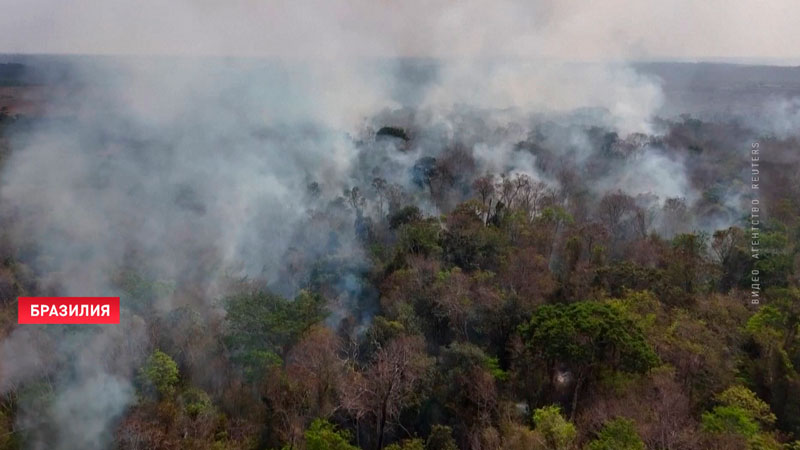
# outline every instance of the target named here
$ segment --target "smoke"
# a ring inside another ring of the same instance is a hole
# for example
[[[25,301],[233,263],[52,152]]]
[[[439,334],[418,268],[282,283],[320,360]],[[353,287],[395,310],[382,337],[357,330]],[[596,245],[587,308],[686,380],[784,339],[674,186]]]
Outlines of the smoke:
[[[619,61],[643,51],[628,37],[592,19],[592,10],[541,2],[388,3],[371,1],[239,2],[175,1],[166,9],[157,2],[85,2],[81,5],[38,1],[10,5],[30,14],[23,34],[0,35],[10,50],[173,55],[169,57],[99,57],[68,60],[67,94],[50,99],[48,118],[16,136],[1,178],[0,211],[23,260],[39,275],[41,293],[60,295],[121,295],[123,322],[118,326],[82,329],[17,327],[0,345],[0,392],[16,388],[31,379],[47,379],[53,394],[44,401],[23,403],[19,421],[34,448],[102,448],[109,445],[114,423],[134,399],[134,374],[151,347],[147,321],[185,306],[218,315],[217,302],[230,278],[258,280],[289,297],[308,282],[314,263],[323,260],[339,269],[340,282],[333,287],[331,324],[357,310],[361,325],[370,320],[369,299],[376,295],[361,279],[368,264],[355,224],[377,207],[348,207],[342,192],[355,186],[364,194],[376,176],[403,190],[403,201],[419,205],[428,213],[447,212],[447,207],[469,195],[468,177],[488,173],[524,173],[559,188],[550,166],[570,159],[583,169],[598,158],[596,143],[586,130],[587,124],[626,135],[658,132],[651,119],[664,100],[658,81]],[[663,197],[691,197],[683,161],[646,146],[637,157],[607,173],[597,190],[625,186],[631,194],[650,193]],[[426,157],[463,162],[454,172],[461,187],[454,198],[439,199],[415,177]],[[411,133],[409,140],[375,140],[375,131],[389,124]],[[546,145],[553,161],[520,145],[533,141]],[[143,280],[165,288],[130,289],[131,280]],[[607,10],[615,15],[621,6],[615,1]]]
[[[685,164],[680,157],[671,157],[662,151],[645,146],[642,152],[626,159],[617,172],[612,173],[598,184],[598,192],[612,191],[618,188],[633,196],[644,194],[657,196],[661,201],[668,198],[685,198],[691,205],[696,199],[696,194],[691,187],[686,175],[686,169]]]
[[[4,390],[47,375],[54,395],[35,409],[21,409],[20,426],[36,419],[29,441],[34,447],[57,444],[62,448],[103,448],[109,444],[114,423],[132,400],[134,374],[152,345],[143,329],[151,310],[162,315],[182,306],[213,312],[230,278],[258,279],[288,297],[307,284],[316,260],[339,266],[340,280],[331,293],[332,322],[355,313],[362,327],[369,321],[376,292],[362,287],[367,261],[354,224],[357,214],[336,198],[346,189],[358,185],[365,193],[373,177],[383,177],[429,213],[445,212],[411,174],[422,157],[443,157],[458,142],[482,172],[522,171],[541,179],[534,155],[516,150],[515,145],[525,139],[534,114],[562,113],[581,106],[600,109],[603,125],[619,127],[620,132],[649,129],[647,105],[658,105],[658,87],[623,68],[591,69],[566,84],[567,99],[556,96],[558,72],[568,66],[537,68],[511,63],[471,71],[462,64],[436,66],[428,81],[406,98],[394,63],[345,59],[322,63],[203,58],[90,58],[70,67],[69,78],[74,90],[48,104],[53,117],[16,136],[2,178],[0,211],[11,225],[8,233],[40,280],[40,293],[58,295],[121,295],[125,320],[119,325],[72,335],[70,329],[43,330],[19,327],[2,343],[0,383]],[[402,117],[416,134],[404,151],[397,142],[377,142],[369,131]],[[172,289],[131,292],[130,279],[165,284]],[[293,274],[285,272],[291,257],[301,262]],[[308,198],[311,183],[319,185],[321,196]],[[572,89],[587,83],[584,97]],[[610,96],[587,95],[598,89]],[[488,88],[474,97],[481,84]]]
[[[6,166],[0,200],[12,240],[22,248],[21,257],[39,276],[41,293],[59,295],[121,295],[125,319],[120,325],[77,333],[70,328],[44,329],[18,327],[2,344],[0,383],[4,391],[27,380],[51,376],[54,398],[37,410],[22,410],[21,425],[36,416],[52,426],[33,427],[31,442],[54,448],[104,448],[110,441],[110,426],[132,399],[132,377],[147,352],[148,338],[138,317],[152,310],[166,313],[181,305],[211,309],[222,292],[218,284],[233,276],[276,282],[285,262],[283,256],[293,243],[298,225],[307,218],[310,206],[305,200],[307,185],[314,180],[324,185],[326,191],[339,192],[345,187],[356,151],[354,144],[338,126],[350,119],[348,107],[361,108],[358,100],[371,101],[365,88],[348,92],[335,73],[318,84],[305,69],[205,61],[106,61],[78,66],[72,76],[86,87],[52,105],[53,110],[71,109],[72,115],[38,123],[32,131],[15,137],[14,152]],[[127,287],[132,279],[153,280],[173,285],[176,289],[139,293]],[[349,239],[340,239],[338,253],[361,254],[350,231]],[[345,105],[340,95],[348,95],[354,100]],[[335,93],[328,82],[338,84]]]
[[[3,343],[2,353],[4,360],[1,388],[4,392],[11,388],[18,388],[20,408],[18,415],[18,426],[30,448],[70,449],[75,448],[94,449],[107,448],[112,441],[112,426],[135,396],[131,376],[144,354],[147,338],[141,317],[125,317],[119,326],[75,329],[61,327],[45,330],[18,327]]]
[[[755,128],[761,130],[767,135],[776,137],[780,139],[785,139],[796,136],[800,127],[800,98],[795,97],[791,98],[774,98],[764,104],[755,119],[751,118]]]
[[[133,388],[129,380],[116,378],[103,373],[79,380],[70,389],[59,392],[49,412],[51,416],[51,423],[57,424],[55,446],[53,446],[54,441],[37,443],[43,448],[82,448],[86,449],[105,448],[113,441],[109,427],[123,412],[125,407],[133,398]],[[97,399],[89,402],[85,399]],[[73,424],[80,424],[76,428]]]
[[[446,66],[440,75],[439,82],[432,88],[425,105],[435,110],[442,110],[457,105],[466,105],[482,109],[503,110],[507,109],[527,113],[534,111],[552,113],[563,113],[582,108],[596,108],[607,113],[606,124],[624,134],[653,131],[650,121],[653,113],[662,105],[662,93],[656,80],[639,74],[624,65],[616,64],[573,64],[548,61],[516,62],[499,63],[481,64],[458,63]]]
[[[797,59],[794,43],[800,38],[793,20],[800,6],[791,0],[743,0],[733,5],[723,0],[713,0],[701,3],[685,0],[667,3],[617,0],[589,4],[575,0],[518,0],[442,2],[415,0],[400,2],[360,0],[311,0],[306,2],[237,0],[222,2],[207,0],[174,0],[167,7],[157,0],[130,2],[125,0],[60,2],[56,0],[6,0],[0,23],[0,51],[26,53],[254,56],[314,59],[347,56],[433,57],[437,58],[487,56],[541,57],[576,60],[624,60],[632,57],[658,59],[767,58]]]

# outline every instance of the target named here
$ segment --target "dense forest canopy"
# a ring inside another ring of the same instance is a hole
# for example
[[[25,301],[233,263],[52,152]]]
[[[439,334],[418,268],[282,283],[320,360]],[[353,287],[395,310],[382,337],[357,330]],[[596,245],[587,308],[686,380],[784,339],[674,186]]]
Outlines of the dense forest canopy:
[[[375,67],[414,81],[396,84],[395,101],[345,129],[324,89],[296,99],[307,81],[298,68],[249,62],[164,64],[161,60],[131,72],[103,59],[66,63],[43,59],[36,72],[19,63],[0,66],[4,106],[0,118],[0,449],[35,448],[391,449],[396,450],[514,449],[800,449],[800,157],[797,129],[783,126],[797,116],[783,116],[780,127],[765,126],[758,111],[652,116],[643,125],[606,107],[559,110],[500,109],[487,105],[442,108],[436,79],[444,70],[429,61]],[[120,295],[123,306],[119,326],[17,326],[17,296]],[[666,103],[687,66],[641,66],[641,73],[664,71]],[[751,188],[753,144],[760,150],[758,193]],[[744,77],[741,67],[699,65],[697,69]],[[758,245],[752,233],[753,197],[759,199]],[[767,101],[762,111],[781,110]]]

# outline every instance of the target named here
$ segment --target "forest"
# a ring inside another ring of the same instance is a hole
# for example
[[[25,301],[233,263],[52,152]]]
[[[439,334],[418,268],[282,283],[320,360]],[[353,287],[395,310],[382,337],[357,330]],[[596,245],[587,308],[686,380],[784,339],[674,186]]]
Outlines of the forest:
[[[1,183],[0,286],[0,449],[53,448],[48,443],[69,442],[69,448],[163,449],[452,450],[800,449],[800,168],[798,135],[764,131],[742,120],[679,116],[655,119],[653,131],[625,133],[585,116],[534,115],[502,122],[480,109],[466,109],[441,118],[420,109],[396,108],[369,118],[356,133],[343,135],[305,124],[294,129],[257,125],[228,110],[165,118],[133,118],[104,102],[87,118],[79,106],[74,113],[49,117],[5,108],[0,116]],[[28,326],[16,324],[16,297],[75,293],[88,286],[122,298],[122,324],[98,326]],[[338,159],[339,144],[351,150],[344,178],[308,170],[285,184],[273,181],[294,166],[278,162],[294,148],[319,147],[318,161]],[[250,167],[262,167],[253,147],[278,169],[240,180]],[[753,147],[760,149],[760,189],[751,189]],[[753,235],[752,198],[758,200],[757,234]],[[257,194],[280,191],[280,203]],[[236,241],[231,252],[221,242]]]

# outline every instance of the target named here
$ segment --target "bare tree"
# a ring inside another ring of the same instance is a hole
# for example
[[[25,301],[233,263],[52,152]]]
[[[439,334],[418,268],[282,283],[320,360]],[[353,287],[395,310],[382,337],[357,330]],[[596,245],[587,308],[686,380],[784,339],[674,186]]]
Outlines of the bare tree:
[[[381,218],[384,216],[384,205],[387,199],[388,184],[386,180],[379,177],[373,179],[371,184],[377,196],[378,208],[378,213]]]
[[[456,332],[462,333],[465,340],[469,341],[468,330],[468,324],[469,320],[471,303],[470,296],[470,278],[459,269],[456,268],[449,272],[448,276],[445,282],[439,284],[439,289],[434,299],[436,306],[436,314],[447,319]]]
[[[410,201],[410,197],[404,188],[398,184],[392,184],[387,187],[386,194],[388,202],[388,207],[389,213],[395,212],[407,205]]]
[[[545,182],[537,181],[530,184],[524,188],[523,193],[522,206],[528,213],[529,220],[532,220],[539,215],[543,207],[546,198],[550,196],[554,196],[554,191],[548,188]]]
[[[588,430],[598,430],[608,421],[614,418],[623,417],[635,420],[637,430],[649,448],[668,449],[676,449],[697,448],[696,424],[692,419],[691,402],[679,383],[674,378],[674,374],[669,371],[660,371],[652,374],[636,382],[622,395],[616,392],[599,392],[590,406],[583,411],[578,419],[581,428]]]
[[[376,446],[379,450],[383,448],[386,429],[399,415],[404,407],[408,405],[416,396],[418,387],[431,363],[424,351],[424,340],[418,336],[401,336],[389,342],[387,346],[376,351],[372,364],[362,371],[353,370],[350,375],[350,381],[343,386],[342,406],[353,413],[358,421],[364,419],[375,421],[376,429]]]
[[[473,188],[478,194],[482,204],[487,205],[487,202],[490,202],[494,194],[495,186],[493,182],[493,176],[489,175],[484,176],[476,179],[473,183]]]
[[[337,390],[343,378],[345,366],[344,361],[340,358],[341,348],[341,341],[331,329],[320,325],[314,327],[308,331],[301,341],[294,346],[287,357],[286,372],[289,377],[297,381],[308,396],[309,406],[314,416],[324,417],[330,415],[335,408]]]
[[[496,184],[495,189],[499,196],[499,200],[508,208],[512,208],[515,200],[521,188],[526,183],[525,179],[520,176],[512,178],[505,174],[503,174],[500,181]]]
[[[599,206],[599,214],[601,219],[612,234],[616,234],[623,222],[629,214],[633,212],[635,205],[633,198],[619,191],[613,193],[607,194],[601,199]]]
[[[362,210],[365,205],[365,199],[363,195],[358,187],[352,187],[354,188],[344,190],[344,195],[347,200],[348,204],[360,215]]]
[[[688,231],[690,229],[688,209],[685,198],[670,198],[665,201],[662,211],[663,218],[662,223],[662,233],[667,237],[671,237],[676,234]]]
[[[606,194],[601,200],[598,206],[598,214],[599,218],[609,232],[612,239],[612,253],[617,253],[619,249],[614,244],[625,241],[630,231],[636,228],[636,205],[634,199],[630,196],[620,191]],[[643,227],[647,222],[642,222]],[[640,218],[644,219],[644,215]]]
[[[486,175],[477,179],[473,183],[473,188],[477,192],[485,211],[483,219],[484,224],[488,223],[489,215],[490,217],[495,191],[495,186],[492,175]]]
[[[742,241],[744,234],[740,228],[736,227],[731,227],[725,230],[719,230],[714,233],[712,238],[711,248],[715,257],[716,262],[722,265],[726,264],[737,245]]]

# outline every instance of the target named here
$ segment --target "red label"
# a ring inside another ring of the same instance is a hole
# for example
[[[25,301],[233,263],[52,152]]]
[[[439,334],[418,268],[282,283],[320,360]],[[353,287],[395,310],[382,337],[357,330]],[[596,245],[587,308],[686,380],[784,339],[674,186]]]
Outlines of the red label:
[[[18,324],[119,324],[120,318],[120,297],[18,297]]]

